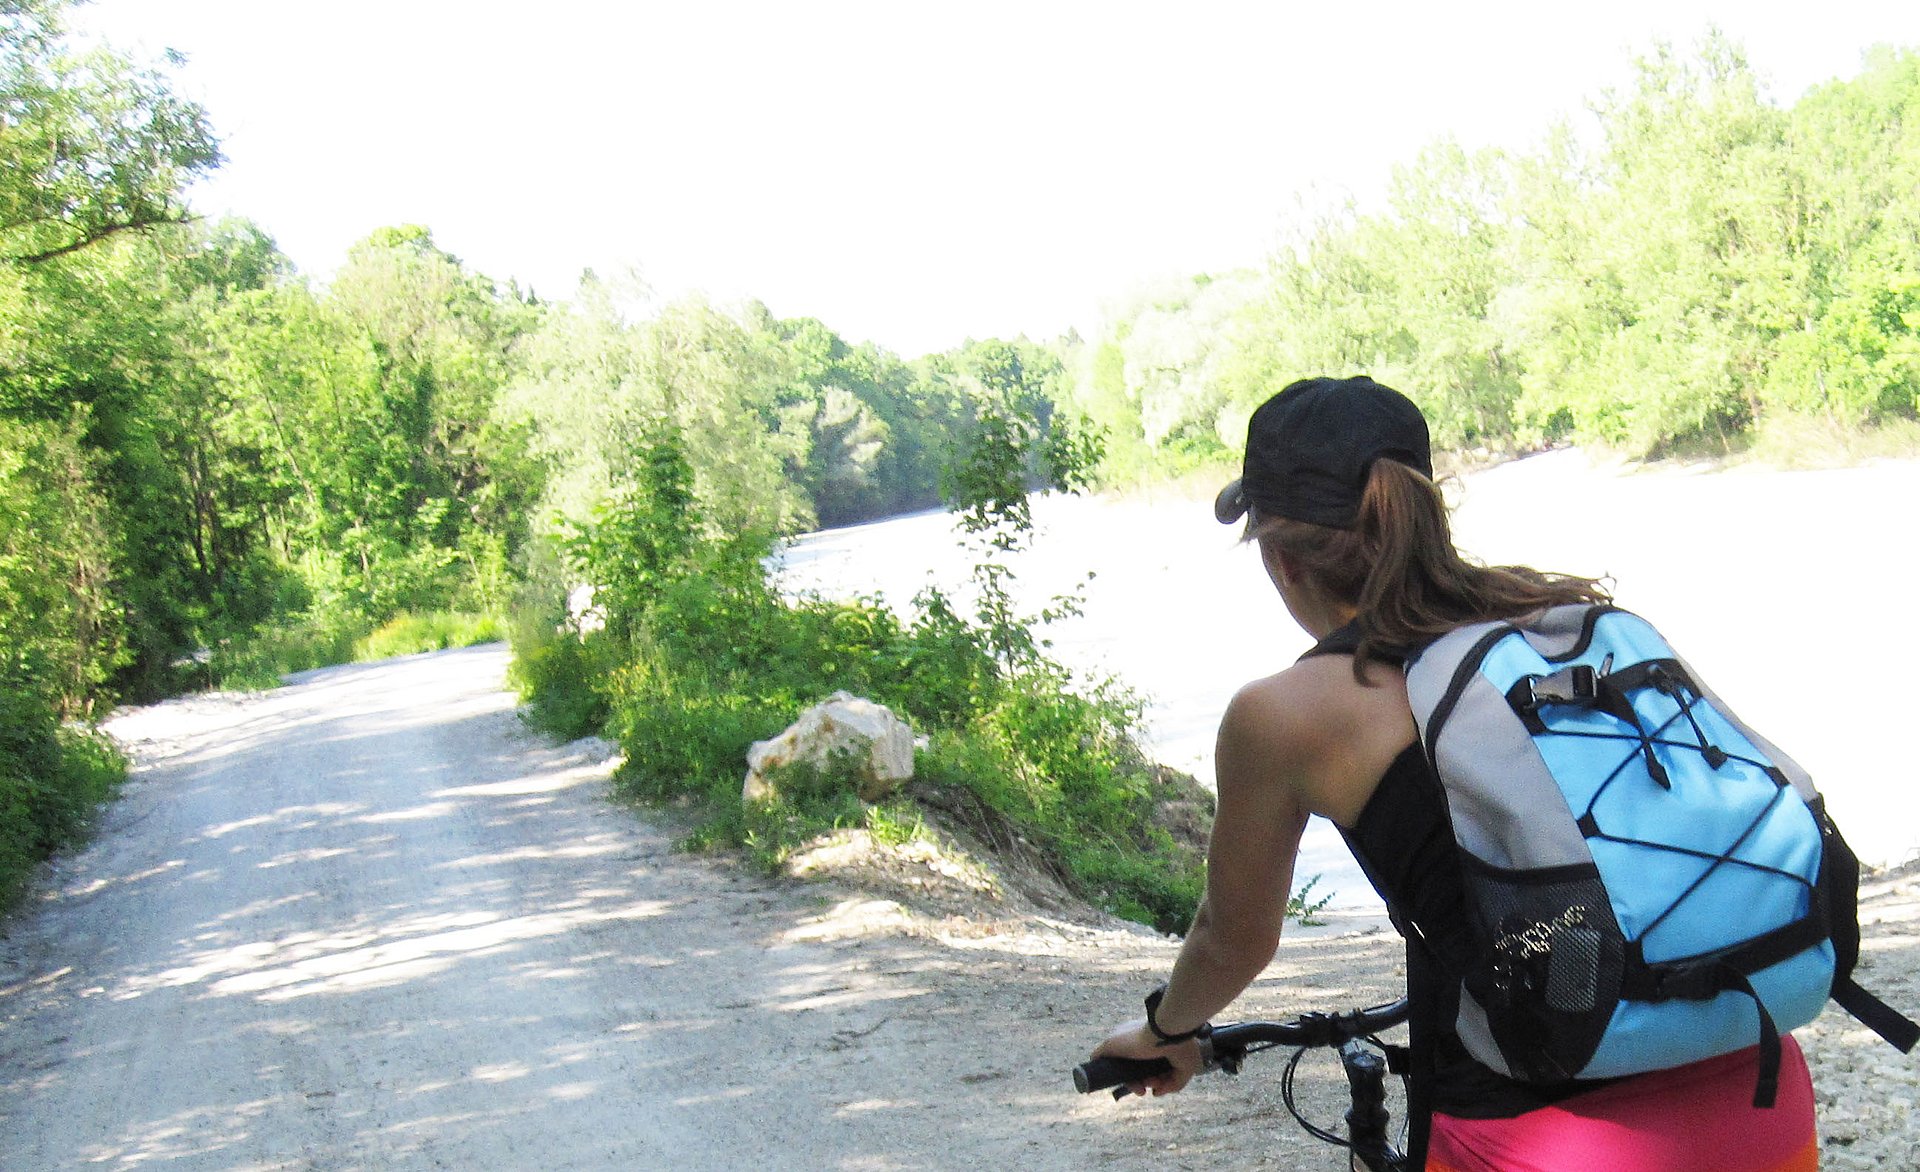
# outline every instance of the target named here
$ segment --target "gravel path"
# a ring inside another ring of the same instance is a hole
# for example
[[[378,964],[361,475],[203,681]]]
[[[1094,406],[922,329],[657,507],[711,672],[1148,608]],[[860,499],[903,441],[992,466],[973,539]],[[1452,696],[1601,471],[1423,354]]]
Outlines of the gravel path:
[[[523,731],[500,684],[507,655],[497,646],[317,672],[262,696],[196,696],[120,715],[111,730],[134,750],[138,767],[91,849],[59,861],[0,946],[0,1167],[11,1170],[169,1167],[234,1170],[903,1168],[1077,1168],[1139,1148],[1213,1150],[1245,1136],[1196,1134],[1194,1123],[1249,1115],[1254,1099],[1231,1092],[1187,1099],[1188,1111],[1132,1111],[1072,1095],[1066,1071],[1168,958],[1169,943],[1144,932],[1022,917],[968,895],[981,914],[932,920],[845,886],[772,882],[733,865],[676,854],[667,835],[606,798],[604,748],[549,745]],[[945,872],[921,863],[931,887]]]

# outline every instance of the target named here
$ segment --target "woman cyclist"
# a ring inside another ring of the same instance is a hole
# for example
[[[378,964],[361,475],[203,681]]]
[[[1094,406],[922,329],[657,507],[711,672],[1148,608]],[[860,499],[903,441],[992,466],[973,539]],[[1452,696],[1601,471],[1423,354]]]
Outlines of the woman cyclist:
[[[1200,1067],[1194,1032],[1233,1001],[1275,955],[1301,833],[1311,813],[1335,822],[1382,897],[1427,933],[1407,943],[1413,1060],[1409,1166],[1439,1172],[1701,1172],[1802,1172],[1818,1167],[1811,1084],[1801,1052],[1786,1037],[1775,1107],[1752,1107],[1758,1059],[1752,1050],[1627,1079],[1545,1086],[1511,1081],[1471,1058],[1451,1031],[1457,984],[1443,973],[1468,929],[1461,876],[1438,785],[1420,747],[1401,669],[1404,652],[1468,622],[1517,617],[1554,605],[1606,601],[1606,591],[1594,580],[1467,563],[1456,551],[1432,472],[1427,426],[1416,406],[1391,388],[1361,378],[1300,380],[1266,402],[1251,418],[1242,475],[1219,494],[1215,513],[1224,524],[1241,521],[1287,611],[1318,644],[1291,668],[1241,688],[1224,713],[1216,747],[1217,808],[1205,895],[1167,983],[1148,997],[1147,1019],[1124,1023],[1093,1054],[1171,1060],[1173,1071],[1133,1087],[1160,1095],[1179,1091]]]

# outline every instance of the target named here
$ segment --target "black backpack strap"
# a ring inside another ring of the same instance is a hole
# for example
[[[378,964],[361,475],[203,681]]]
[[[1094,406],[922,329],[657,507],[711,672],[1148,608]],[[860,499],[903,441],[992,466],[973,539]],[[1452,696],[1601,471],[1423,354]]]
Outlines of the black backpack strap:
[[[1823,796],[1816,795],[1810,805],[1822,834],[1822,859],[1817,892],[1818,904],[1826,916],[1835,955],[1836,986],[1851,975],[1857,963],[1860,944],[1858,913],[1858,893],[1862,869],[1857,857],[1826,810]]]
[[[1817,796],[1811,805],[1823,835],[1823,856],[1817,900],[1829,923],[1836,964],[1831,996],[1842,1008],[1903,1053],[1911,1053],[1920,1040],[1920,1026],[1856,983],[1852,976],[1859,954],[1858,889],[1862,872],[1858,859],[1825,809],[1824,798]]]
[[[1434,991],[1454,984],[1445,980],[1431,951],[1417,935],[1406,934],[1407,986],[1411,1000],[1407,1065],[1407,1092],[1406,1115],[1408,1133],[1405,1168],[1424,1169],[1430,1140],[1435,1080],[1437,1076],[1436,1041],[1449,1014]]]
[[[1758,1068],[1753,1106],[1760,1109],[1774,1106],[1782,1057],[1782,1046],[1777,1025],[1747,976],[1751,970],[1724,955],[1698,961],[1649,963],[1644,960],[1637,941],[1629,941],[1620,986],[1621,999],[1654,1002],[1674,1000],[1708,1000],[1729,991],[1742,993],[1754,1002],[1758,1019]],[[1811,922],[1804,919],[1791,927],[1799,928]]]
[[[1741,992],[1754,1000],[1759,1020],[1759,1068],[1754,1107],[1772,1107],[1782,1058],[1778,1029],[1748,977],[1827,939],[1825,916],[1811,915],[1763,935],[1738,948],[1704,961],[1649,964],[1641,955],[1637,942],[1630,943],[1621,982],[1622,998],[1653,1002],[1677,999],[1703,1000],[1727,991]],[[1902,1052],[1910,1052],[1920,1041],[1920,1027],[1846,976],[1835,976],[1831,996],[1835,1002]]]
[[[1859,985],[1850,977],[1835,980],[1831,998],[1856,1019],[1904,1053],[1911,1053],[1920,1040],[1920,1026]]]

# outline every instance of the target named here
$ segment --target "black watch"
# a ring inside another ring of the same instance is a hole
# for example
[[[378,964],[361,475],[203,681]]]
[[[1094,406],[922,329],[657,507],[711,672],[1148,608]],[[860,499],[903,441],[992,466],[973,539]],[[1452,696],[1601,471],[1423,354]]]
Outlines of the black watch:
[[[1159,1026],[1156,1020],[1156,1012],[1166,992],[1166,985],[1162,984],[1153,989],[1145,998],[1146,1022],[1149,1029],[1164,1046],[1194,1039],[1209,1031],[1210,1025],[1205,1022],[1190,1030],[1178,1033],[1168,1033]]]

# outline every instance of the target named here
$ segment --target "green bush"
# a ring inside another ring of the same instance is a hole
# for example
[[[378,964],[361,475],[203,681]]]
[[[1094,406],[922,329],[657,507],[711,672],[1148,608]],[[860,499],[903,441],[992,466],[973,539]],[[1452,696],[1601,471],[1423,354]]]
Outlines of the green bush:
[[[724,686],[713,686],[696,674],[686,677],[654,672],[641,664],[614,673],[611,728],[627,756],[618,784],[631,795],[655,802],[688,802],[716,810],[738,804],[749,745],[778,733],[793,717],[790,709]]]
[[[598,683],[617,661],[609,640],[601,636],[582,636],[554,630],[553,625],[522,614],[510,625],[513,655],[508,678],[518,690],[532,725],[567,740],[605,732],[611,708]]]
[[[1134,743],[1140,702],[1114,684],[1079,691],[1065,672],[1047,664],[1012,671],[996,663],[981,632],[934,595],[924,596],[915,618],[905,622],[875,601],[782,600],[756,575],[729,589],[723,576],[704,574],[658,583],[648,611],[621,637],[606,629],[581,636],[558,621],[558,604],[523,608],[513,623],[514,678],[536,724],[567,737],[602,731],[618,739],[627,759],[615,786],[637,801],[688,809],[697,819],[690,846],[743,848],[763,866],[776,867],[800,844],[827,830],[875,821],[856,799],[848,771],[791,769],[773,801],[742,805],[740,793],[749,745],[777,734],[810,705],[843,688],[885,704],[934,741],[918,768],[932,786],[964,789],[1001,833],[1028,841],[1071,888],[1112,911],[1169,930],[1186,926],[1203,887],[1200,851],[1156,828],[1152,770]],[[897,811],[877,820],[896,827],[905,816]]]
[[[109,740],[99,734],[60,726],[48,710],[22,701],[21,693],[0,688],[0,910],[14,903],[38,864],[54,852],[83,838],[100,803],[107,799],[125,774],[126,762]]]
[[[781,777],[778,800],[742,805],[740,793],[748,747],[779,732],[806,707],[843,688],[885,703],[934,741],[918,768],[930,785],[962,789],[978,800],[968,805],[995,823],[985,837],[1015,836],[1031,845],[1067,885],[1101,907],[1168,931],[1186,927],[1203,888],[1202,852],[1156,827],[1152,770],[1134,742],[1140,702],[1115,684],[1078,691],[1065,671],[1046,665],[1011,672],[997,665],[977,632],[936,599],[907,623],[872,602],[784,601],[758,591],[728,598],[705,580],[666,586],[644,629],[623,648],[606,635],[517,635],[515,676],[540,724],[576,734],[588,730],[577,719],[591,712],[622,745],[627,759],[616,786],[636,800],[690,808],[701,822],[688,841],[696,847],[744,847],[762,866],[777,867],[794,848],[824,831],[873,821],[854,796],[850,771],[795,768]]]

